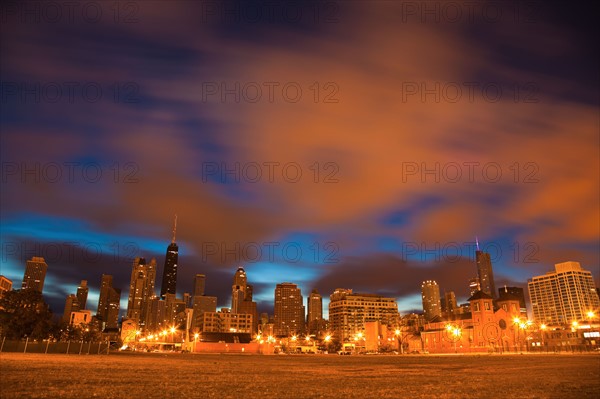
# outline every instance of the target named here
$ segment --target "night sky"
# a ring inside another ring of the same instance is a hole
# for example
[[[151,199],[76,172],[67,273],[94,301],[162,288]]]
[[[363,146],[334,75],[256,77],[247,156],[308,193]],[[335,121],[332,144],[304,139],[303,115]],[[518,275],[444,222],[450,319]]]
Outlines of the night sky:
[[[468,297],[468,279],[475,276],[474,241],[492,254],[496,285],[526,286],[527,278],[553,270],[553,264],[574,259],[591,271],[599,284],[599,69],[596,13],[585,3],[462,3],[428,2],[431,11],[421,9],[423,2],[380,1],[288,2],[141,1],[120,3],[91,1],[71,10],[30,1],[32,12],[25,12],[22,3],[3,2],[0,28],[2,189],[1,194],[1,270],[19,289],[27,258],[44,255],[49,266],[44,293],[54,312],[62,313],[65,295],[73,293],[82,278],[91,285],[88,309],[96,310],[101,273],[113,274],[122,294],[122,315],[126,309],[129,279],[133,257],[157,258],[159,291],[166,249],[171,240],[174,213],[178,215],[177,240],[179,247],[178,295],[191,291],[195,273],[207,274],[207,294],[218,296],[218,306],[230,306],[232,277],[238,265],[245,267],[260,310],[272,312],[274,284],[287,281],[298,284],[305,296],[315,287],[326,299],[336,287],[396,297],[401,313],[421,309],[420,288],[422,280],[435,279],[443,291],[454,290],[460,303]]]

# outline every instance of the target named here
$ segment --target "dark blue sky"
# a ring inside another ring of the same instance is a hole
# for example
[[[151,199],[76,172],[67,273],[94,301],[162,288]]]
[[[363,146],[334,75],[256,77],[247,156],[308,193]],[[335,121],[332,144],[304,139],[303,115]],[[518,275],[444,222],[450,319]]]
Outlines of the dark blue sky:
[[[491,253],[498,287],[507,284],[524,287],[528,278],[551,270],[554,263],[575,259],[599,278],[599,221],[598,51],[594,14],[585,3],[477,3],[471,10],[463,3],[429,2],[432,12],[422,9],[423,2],[280,2],[183,2],[136,1],[118,3],[92,2],[96,8],[52,9],[32,1],[33,12],[25,13],[21,3],[2,4],[0,45],[2,190],[1,198],[1,272],[20,286],[26,258],[44,256],[50,264],[44,292],[54,311],[62,312],[65,294],[73,293],[82,278],[91,285],[90,308],[95,309],[101,273],[114,273],[125,310],[133,256],[157,257],[160,277],[173,216],[177,212],[180,255],[178,292],[191,291],[193,274],[207,274],[207,294],[218,296],[220,306],[229,306],[231,281],[236,267],[245,266],[261,310],[271,311],[275,283],[289,281],[299,284],[304,294],[316,287],[326,298],[337,286],[397,297],[402,312],[420,308],[420,282],[435,278],[443,290],[454,290],[461,301],[467,299],[468,280],[477,273],[472,259],[475,237]]]

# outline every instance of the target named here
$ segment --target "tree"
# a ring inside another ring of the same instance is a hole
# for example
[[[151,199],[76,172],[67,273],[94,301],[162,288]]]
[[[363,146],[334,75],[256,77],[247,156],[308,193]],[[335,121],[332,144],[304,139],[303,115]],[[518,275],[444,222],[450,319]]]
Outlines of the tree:
[[[0,334],[10,339],[20,339],[26,336],[35,339],[42,339],[47,338],[52,328],[52,314],[41,293],[32,289],[25,289],[23,290],[14,290],[4,293],[0,299]]]

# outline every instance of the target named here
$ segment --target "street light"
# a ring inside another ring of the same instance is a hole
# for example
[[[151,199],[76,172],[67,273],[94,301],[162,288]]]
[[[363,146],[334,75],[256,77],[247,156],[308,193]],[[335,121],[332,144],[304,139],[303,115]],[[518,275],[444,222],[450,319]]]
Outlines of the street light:
[[[394,333],[396,337],[398,344],[398,349],[401,354],[403,354],[403,346],[401,341],[402,339],[401,335],[401,331],[400,329],[396,329]]]
[[[170,328],[172,342],[173,344],[173,350],[175,349],[174,340],[174,334],[176,330],[174,326]]]
[[[194,347],[192,352],[195,352],[197,342],[198,336],[199,338],[199,333],[195,333],[194,336]]]
[[[571,323],[572,327],[572,332],[576,332],[574,331],[578,328],[579,324],[577,321],[574,321]]]
[[[592,319],[595,317],[595,313],[592,311],[588,311],[587,314],[588,319],[590,328],[590,331],[592,328]]]
[[[521,345],[520,340],[520,332],[519,330],[522,324],[523,324],[520,318],[519,317],[515,317],[513,320],[514,326],[515,324],[516,334],[516,338],[515,347],[518,343],[519,349],[519,351],[522,353]]]

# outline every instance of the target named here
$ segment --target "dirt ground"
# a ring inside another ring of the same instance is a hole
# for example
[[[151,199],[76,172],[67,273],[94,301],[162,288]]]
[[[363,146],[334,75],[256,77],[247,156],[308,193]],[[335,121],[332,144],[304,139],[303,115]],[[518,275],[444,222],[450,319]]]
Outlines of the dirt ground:
[[[571,355],[470,355],[448,356],[420,355],[388,356],[365,355],[359,356],[319,355],[217,355],[116,353],[108,355],[57,355],[0,353],[1,398],[176,398],[257,398],[268,399],[291,398],[489,398],[600,398],[600,354]]]

